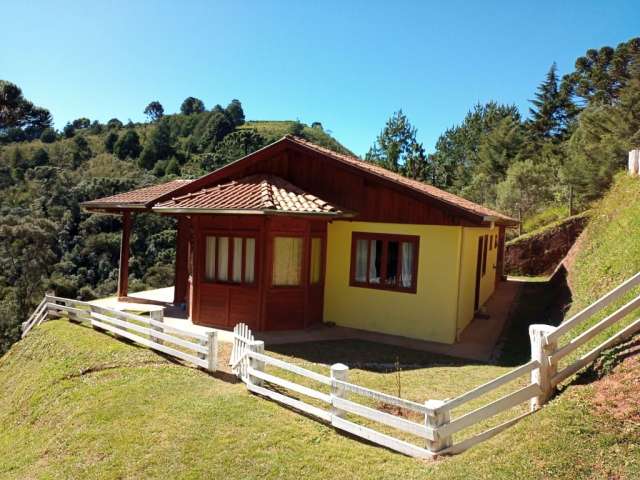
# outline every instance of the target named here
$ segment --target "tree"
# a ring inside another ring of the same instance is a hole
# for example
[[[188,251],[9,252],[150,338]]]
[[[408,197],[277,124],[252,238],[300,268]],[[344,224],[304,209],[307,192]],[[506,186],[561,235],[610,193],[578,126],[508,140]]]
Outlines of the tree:
[[[15,132],[16,128],[24,133],[24,139],[32,139],[39,138],[43,131],[52,126],[52,118],[50,112],[44,108],[38,107],[24,97],[21,89],[16,85],[8,81],[0,80],[0,140],[7,136],[13,130],[9,136],[14,140],[20,136]]]
[[[103,125],[97,120],[94,120],[91,124],[89,132],[96,135],[102,133],[103,129]]]
[[[164,114],[164,109],[162,105],[161,105],[159,101],[153,101],[148,104],[144,110],[144,114],[148,117],[151,122],[154,122],[160,119]]]
[[[412,126],[406,116],[401,109],[392,115],[387,121],[385,126],[377,138],[374,144],[366,155],[365,160],[382,166],[394,172],[400,172],[408,166],[411,166],[411,170],[416,171],[416,165],[419,163],[424,163],[424,152],[421,144],[418,144],[416,137],[417,129]]]
[[[476,171],[479,149],[483,137],[491,131],[506,117],[511,117],[515,122],[520,122],[520,115],[516,107],[512,105],[504,105],[493,102],[485,104],[476,104],[472,110],[468,112],[461,124],[448,129],[438,138],[432,161],[431,169],[436,176],[432,181],[435,186],[459,193],[464,187],[470,183]]]
[[[553,180],[556,172],[544,163],[537,164],[530,160],[515,162],[508,170],[505,180],[497,186],[497,202],[500,209],[515,216],[520,220],[533,213],[543,205],[553,200]]]
[[[567,82],[571,84],[576,96],[582,100],[582,106],[593,105],[611,105],[618,99],[621,91],[628,83],[632,76],[632,71],[637,62],[638,55],[640,51],[640,38],[634,38],[626,42],[620,43],[615,49],[607,46],[603,47],[598,50],[592,49],[588,50],[585,55],[577,59],[575,65],[575,71],[567,77]]]
[[[207,171],[211,171],[221,167],[232,161],[239,159],[261,148],[267,144],[267,140],[255,130],[251,129],[241,129],[233,132],[225,136],[223,140],[217,146],[214,153],[203,155],[202,162],[202,168]]]
[[[42,132],[40,139],[43,143],[53,143],[57,139],[57,135],[54,129],[49,127]]]
[[[177,159],[173,156],[169,161],[165,169],[165,175],[170,175],[179,176],[180,174],[180,168]]]
[[[166,116],[157,123],[157,124],[148,137],[141,154],[139,158],[139,165],[148,170],[152,169],[158,160],[163,160],[168,158],[173,154],[173,150],[171,138],[171,130]]]
[[[123,124],[119,119],[115,118],[111,118],[107,123],[107,128],[110,129],[119,129],[123,127]]]
[[[529,109],[530,118],[526,123],[528,129],[536,139],[564,139],[577,112],[576,108],[571,99],[572,91],[565,80],[560,87],[557,72],[557,67],[555,61],[551,66],[544,81],[540,84],[533,100],[531,100],[533,107]]]
[[[31,308],[42,294],[44,289],[43,280],[55,262],[55,243],[57,238],[55,224],[49,220],[33,218],[20,218],[16,216],[5,216],[0,221],[0,269],[5,280],[14,294],[15,308],[15,324],[19,324],[26,319]]]
[[[583,206],[600,196],[609,186],[615,173],[625,167],[629,150],[640,147],[640,75],[630,81],[619,93],[619,99],[615,105],[592,105],[583,110],[579,117],[577,126],[568,143],[568,158],[562,170],[563,175],[575,193],[577,202]]]
[[[75,134],[75,129],[72,124],[68,122],[63,129],[63,134],[65,138],[72,138]]]
[[[34,150],[31,156],[30,163],[31,168],[35,168],[35,167],[47,165],[49,162],[49,156],[47,152],[44,148],[39,148]]]
[[[203,133],[200,139],[200,147],[202,151],[213,151],[216,147],[218,143],[222,141],[225,136],[234,130],[234,126],[229,117],[224,113],[216,111],[211,114],[204,129]]]
[[[114,132],[109,132],[105,138],[104,143],[105,150],[109,153],[113,153],[114,151],[114,147],[116,143],[118,140],[118,136],[119,135]]]
[[[192,97],[187,97],[181,105],[180,110],[183,115],[190,115],[196,113],[200,113],[205,111],[205,107],[203,102],[199,99]]]
[[[236,99],[233,99],[226,108],[226,111],[230,117],[232,121],[235,126],[243,125],[245,121],[245,117],[243,109],[240,101]]]
[[[135,130],[127,130],[117,141],[113,147],[113,151],[119,159],[123,160],[128,157],[136,159],[140,154],[142,148],[139,141],[139,137]]]
[[[316,121],[311,124],[311,128],[322,130],[323,130],[323,126],[322,126],[321,122]]]
[[[89,128],[91,124],[91,120],[85,117],[82,117],[75,120],[73,120],[72,124],[75,129],[80,129]]]

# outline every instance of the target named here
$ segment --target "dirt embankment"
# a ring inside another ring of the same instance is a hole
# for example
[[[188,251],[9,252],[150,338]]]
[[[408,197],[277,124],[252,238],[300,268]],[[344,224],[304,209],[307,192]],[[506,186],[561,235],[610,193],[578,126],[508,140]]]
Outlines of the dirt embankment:
[[[505,270],[508,275],[525,275],[530,276],[551,274],[567,254],[578,237],[584,229],[588,220],[588,214],[579,214],[517,238],[507,243],[505,250]]]

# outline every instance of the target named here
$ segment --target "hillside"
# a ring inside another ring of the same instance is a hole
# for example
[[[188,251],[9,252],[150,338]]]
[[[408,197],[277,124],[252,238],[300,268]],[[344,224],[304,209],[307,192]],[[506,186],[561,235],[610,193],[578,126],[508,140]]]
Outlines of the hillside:
[[[66,321],[51,321],[12,348],[0,361],[0,477],[5,478],[158,478],[171,472],[172,478],[313,478],[548,479],[632,479],[640,477],[640,429],[637,422],[640,406],[636,390],[640,379],[637,363],[637,340],[603,355],[595,367],[586,369],[542,410],[507,431],[461,455],[425,463],[358,441],[275,403],[251,395],[225,371],[212,376],[170,361],[159,355]],[[396,379],[393,370],[371,368],[367,362],[391,362],[401,358],[403,395],[410,399],[447,398],[509,370],[510,358],[501,359],[497,365],[482,365],[395,348],[334,341],[329,345],[279,347],[271,352],[320,371],[338,359],[351,359],[353,380],[361,384],[393,393]],[[640,179],[619,175],[611,191],[596,208],[571,271],[574,298],[571,312],[580,308],[640,268],[640,250],[632,247],[640,236],[640,213],[632,200],[640,195]],[[515,318],[528,309],[540,297],[524,297],[515,312]],[[538,314],[529,321],[547,321]]]

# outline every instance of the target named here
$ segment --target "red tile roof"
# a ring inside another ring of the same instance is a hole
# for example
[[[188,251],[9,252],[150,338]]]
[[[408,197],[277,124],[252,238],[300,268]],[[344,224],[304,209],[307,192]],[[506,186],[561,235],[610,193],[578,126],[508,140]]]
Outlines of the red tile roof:
[[[310,142],[299,137],[289,135],[284,138],[299,145],[335,159],[364,171],[386,179],[443,202],[463,209],[484,217],[495,217],[495,219],[509,223],[518,224],[517,220],[466,199],[445,191],[433,186],[419,181],[410,179],[379,166],[362,160],[356,157],[338,153]]]
[[[81,205],[89,210],[93,209],[116,208],[142,208],[171,192],[191,182],[192,180],[179,179],[135,190],[93,200],[81,203]]]
[[[238,211],[260,213],[314,214],[329,215],[340,215],[344,213],[337,207],[305,191],[277,176],[268,174],[256,174],[226,183],[203,189],[161,202],[154,206],[153,210],[169,212],[182,212],[193,211],[204,212],[229,213]]]

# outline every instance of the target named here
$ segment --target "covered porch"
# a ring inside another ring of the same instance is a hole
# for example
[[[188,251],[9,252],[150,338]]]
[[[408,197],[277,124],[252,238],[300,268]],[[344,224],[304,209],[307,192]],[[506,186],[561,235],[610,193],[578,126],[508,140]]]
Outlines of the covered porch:
[[[156,305],[167,309],[165,317],[170,320],[174,318],[189,319],[192,325],[231,330],[237,323],[245,323],[254,331],[266,331],[304,329],[322,322],[323,311],[327,224],[334,219],[354,215],[317,197],[274,175],[258,174],[180,195],[180,188],[146,195],[146,203],[141,203],[142,193],[157,187],[137,191],[137,197],[121,204],[109,199],[85,203],[84,207],[91,211],[121,215],[122,227],[117,296],[99,301],[130,305],[128,309],[134,311],[149,311]],[[136,294],[129,294],[130,242],[134,215],[143,212],[171,216],[177,219],[176,249],[174,287]]]

